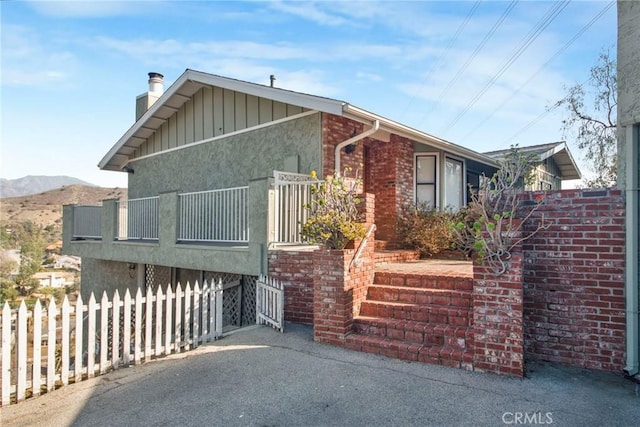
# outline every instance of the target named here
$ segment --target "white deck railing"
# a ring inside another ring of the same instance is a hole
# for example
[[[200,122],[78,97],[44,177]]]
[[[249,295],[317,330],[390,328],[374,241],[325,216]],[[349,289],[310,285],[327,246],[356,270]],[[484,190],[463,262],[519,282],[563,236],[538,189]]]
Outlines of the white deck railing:
[[[179,194],[179,221],[178,240],[185,242],[226,242],[247,243],[249,238],[248,219],[248,186],[217,190]]]
[[[117,201],[117,210],[118,214],[117,233],[116,239],[121,240],[157,240],[159,235],[159,196]]]
[[[73,239],[102,239],[102,206],[73,206]]]
[[[301,230],[302,225],[307,221],[309,214],[305,206],[311,202],[313,193],[312,188],[318,185],[321,181],[316,180],[307,174],[302,174],[274,171],[274,181],[275,185],[273,225],[274,233],[274,239],[272,243],[302,243]]]
[[[204,286],[186,284],[184,291],[179,284],[174,291],[169,285],[164,291],[159,287],[154,293],[149,286],[145,296],[139,287],[134,297],[127,290],[122,298],[116,291],[111,299],[104,293],[98,302],[92,293],[87,304],[80,298],[71,305],[66,296],[59,308],[52,298],[47,305],[37,300],[33,310],[27,310],[24,300],[17,311],[12,312],[8,303],[4,304],[0,317],[2,345],[0,363],[1,405],[5,406],[45,392],[52,392],[56,387],[96,376],[120,367],[149,361],[153,358],[186,351],[222,336],[223,287],[221,282],[215,285],[204,282]]]

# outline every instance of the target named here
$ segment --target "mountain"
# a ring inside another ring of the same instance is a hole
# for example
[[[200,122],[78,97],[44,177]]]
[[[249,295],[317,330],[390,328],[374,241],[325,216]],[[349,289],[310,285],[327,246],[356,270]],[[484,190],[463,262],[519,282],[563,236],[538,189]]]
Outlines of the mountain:
[[[106,199],[127,199],[127,188],[107,188],[83,185],[69,185],[64,187],[32,195],[6,198],[0,199],[0,223],[9,227],[13,224],[24,222],[31,222],[43,228],[47,228],[49,234],[47,237],[50,243],[61,240],[62,210],[62,205],[79,204],[97,204]]]
[[[70,185],[76,185],[95,186],[92,184],[79,179],[67,176],[26,176],[22,178],[12,180],[0,179],[0,198],[23,196],[40,193]]]

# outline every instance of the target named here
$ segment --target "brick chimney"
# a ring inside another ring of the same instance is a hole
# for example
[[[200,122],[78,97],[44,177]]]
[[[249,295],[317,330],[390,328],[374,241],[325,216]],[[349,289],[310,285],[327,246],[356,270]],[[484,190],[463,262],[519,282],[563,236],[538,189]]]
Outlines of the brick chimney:
[[[136,97],[136,121],[157,101],[164,91],[164,82],[162,74],[155,72],[148,72],[149,80],[148,79],[149,88],[147,92]]]

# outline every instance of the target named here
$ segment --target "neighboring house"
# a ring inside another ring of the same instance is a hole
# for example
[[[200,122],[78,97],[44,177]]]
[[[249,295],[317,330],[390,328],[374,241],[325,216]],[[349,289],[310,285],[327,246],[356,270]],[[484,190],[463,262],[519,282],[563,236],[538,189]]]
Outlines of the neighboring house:
[[[52,272],[38,272],[40,273],[35,273],[33,277],[39,282],[40,287],[63,288],[68,284],[65,277],[56,275],[56,273]]]
[[[581,174],[565,141],[523,147],[519,147],[519,151],[525,155],[531,155],[535,161],[534,168],[531,178],[525,185],[525,189],[531,191],[543,191],[560,190],[562,187],[562,181],[581,179]],[[502,160],[506,154],[510,153],[510,149],[486,152],[484,154],[497,160]]]
[[[163,75],[149,73],[149,92],[137,98],[137,120],[99,162],[100,169],[128,173],[128,201],[105,201],[101,207],[64,207],[64,253],[82,256],[82,294],[120,289],[217,278],[234,285],[243,300],[250,301],[256,275],[267,272],[267,250],[276,244],[299,243],[299,223],[303,218],[304,188],[311,180],[309,174],[315,170],[320,178],[351,167],[350,177],[357,172],[363,179],[364,190],[375,195],[376,240],[394,242],[397,216],[405,203],[424,202],[438,208],[463,206],[466,202],[468,183],[477,188],[480,175],[492,175],[498,166],[492,158],[406,126],[343,101],[187,70],[163,93]]]
[[[54,263],[52,267],[56,269],[63,269],[80,271],[81,267],[81,258],[77,256],[62,255],[57,257],[56,255]]]
[[[640,379],[640,317],[638,312],[640,303],[640,276],[638,271],[640,263],[640,194],[640,39],[640,3],[631,1],[617,1],[618,13],[617,73],[618,97],[617,111],[618,129],[618,185],[624,190],[626,199],[626,273],[625,278],[626,315],[627,364],[624,371]]]

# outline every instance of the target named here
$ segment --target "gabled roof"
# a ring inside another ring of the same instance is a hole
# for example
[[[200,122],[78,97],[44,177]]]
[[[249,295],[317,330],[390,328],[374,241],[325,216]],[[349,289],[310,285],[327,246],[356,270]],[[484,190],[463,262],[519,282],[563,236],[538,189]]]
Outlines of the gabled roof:
[[[380,124],[380,135],[392,133],[404,136],[414,141],[428,144],[448,152],[486,164],[496,166],[495,159],[460,146],[367,111],[343,101],[239,80],[187,69],[133,125],[116,143],[103,158],[98,165],[101,169],[108,170],[121,171],[137,148],[151,136],[200,89],[206,86],[214,86],[280,102],[299,106],[303,108],[350,118],[370,125],[377,120]]]
[[[540,162],[552,158],[559,167],[561,175],[561,180],[582,179],[581,173],[571,154],[565,141],[560,141],[551,143],[535,145],[523,147],[518,147],[519,151],[525,155],[532,154],[536,156]],[[497,160],[502,159],[511,149],[506,149],[489,152],[485,152],[484,154]]]

